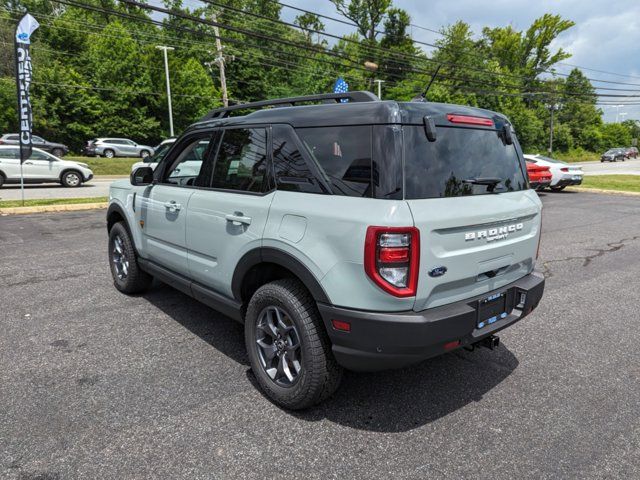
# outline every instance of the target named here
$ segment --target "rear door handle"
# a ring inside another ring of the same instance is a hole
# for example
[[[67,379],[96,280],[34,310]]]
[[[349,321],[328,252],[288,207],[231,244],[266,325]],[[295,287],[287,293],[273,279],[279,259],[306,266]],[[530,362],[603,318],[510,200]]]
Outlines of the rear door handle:
[[[25,165],[33,165],[33,162],[29,161],[24,162]]]
[[[171,213],[173,213],[177,212],[181,210],[181,205],[177,203],[174,201],[170,201],[164,204],[164,205],[167,210]]]
[[[244,216],[242,212],[234,212],[234,214],[227,214],[225,217],[228,222],[231,222],[235,224],[241,224],[250,225],[252,220],[251,217]]]

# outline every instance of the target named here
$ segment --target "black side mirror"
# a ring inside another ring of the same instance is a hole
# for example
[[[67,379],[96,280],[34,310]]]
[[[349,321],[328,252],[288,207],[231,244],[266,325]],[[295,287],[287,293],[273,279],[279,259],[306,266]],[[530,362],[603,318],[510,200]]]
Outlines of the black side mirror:
[[[143,166],[133,171],[130,176],[130,183],[135,186],[145,186],[149,185],[153,183],[153,179],[154,171],[151,167]]]

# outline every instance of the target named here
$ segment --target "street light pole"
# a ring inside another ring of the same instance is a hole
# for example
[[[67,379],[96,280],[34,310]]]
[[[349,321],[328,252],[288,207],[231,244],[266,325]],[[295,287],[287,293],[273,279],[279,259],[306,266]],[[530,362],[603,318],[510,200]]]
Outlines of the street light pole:
[[[382,100],[381,89],[381,84],[385,82],[385,81],[380,79],[376,79],[373,81],[377,83],[378,98],[381,100]]]
[[[174,47],[164,46],[156,46],[156,48],[163,51],[164,59],[165,72],[168,103],[169,122],[170,136],[173,137],[174,135],[174,130],[172,112],[172,105],[169,74],[168,59],[167,51],[174,50]]]

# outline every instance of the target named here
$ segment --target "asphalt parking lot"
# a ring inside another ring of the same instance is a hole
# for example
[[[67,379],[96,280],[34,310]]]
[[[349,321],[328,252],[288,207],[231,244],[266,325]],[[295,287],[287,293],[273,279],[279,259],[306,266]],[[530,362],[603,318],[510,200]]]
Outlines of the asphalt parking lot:
[[[107,264],[104,211],[0,217],[0,477],[23,479],[114,478],[506,478],[640,478],[640,352],[638,348],[640,269],[640,197],[565,192],[544,195],[544,230],[539,268],[548,276],[545,297],[534,314],[501,334],[502,346],[496,351],[457,351],[404,370],[372,374],[347,374],[340,390],[328,402],[309,411],[293,413],[278,409],[257,391],[244,350],[241,326],[162,284],[143,296],[125,297],[112,287]]]

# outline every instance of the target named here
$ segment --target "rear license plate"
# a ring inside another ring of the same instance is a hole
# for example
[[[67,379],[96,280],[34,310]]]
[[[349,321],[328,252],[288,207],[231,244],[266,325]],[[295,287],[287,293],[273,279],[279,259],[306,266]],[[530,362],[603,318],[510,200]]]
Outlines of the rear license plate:
[[[573,176],[572,179],[572,180],[576,181],[574,180],[581,180],[582,178],[581,176],[575,175],[577,176]]]
[[[499,320],[504,318],[507,316],[506,309],[506,292],[500,292],[480,300],[478,305],[477,328],[480,329],[494,323]]]

